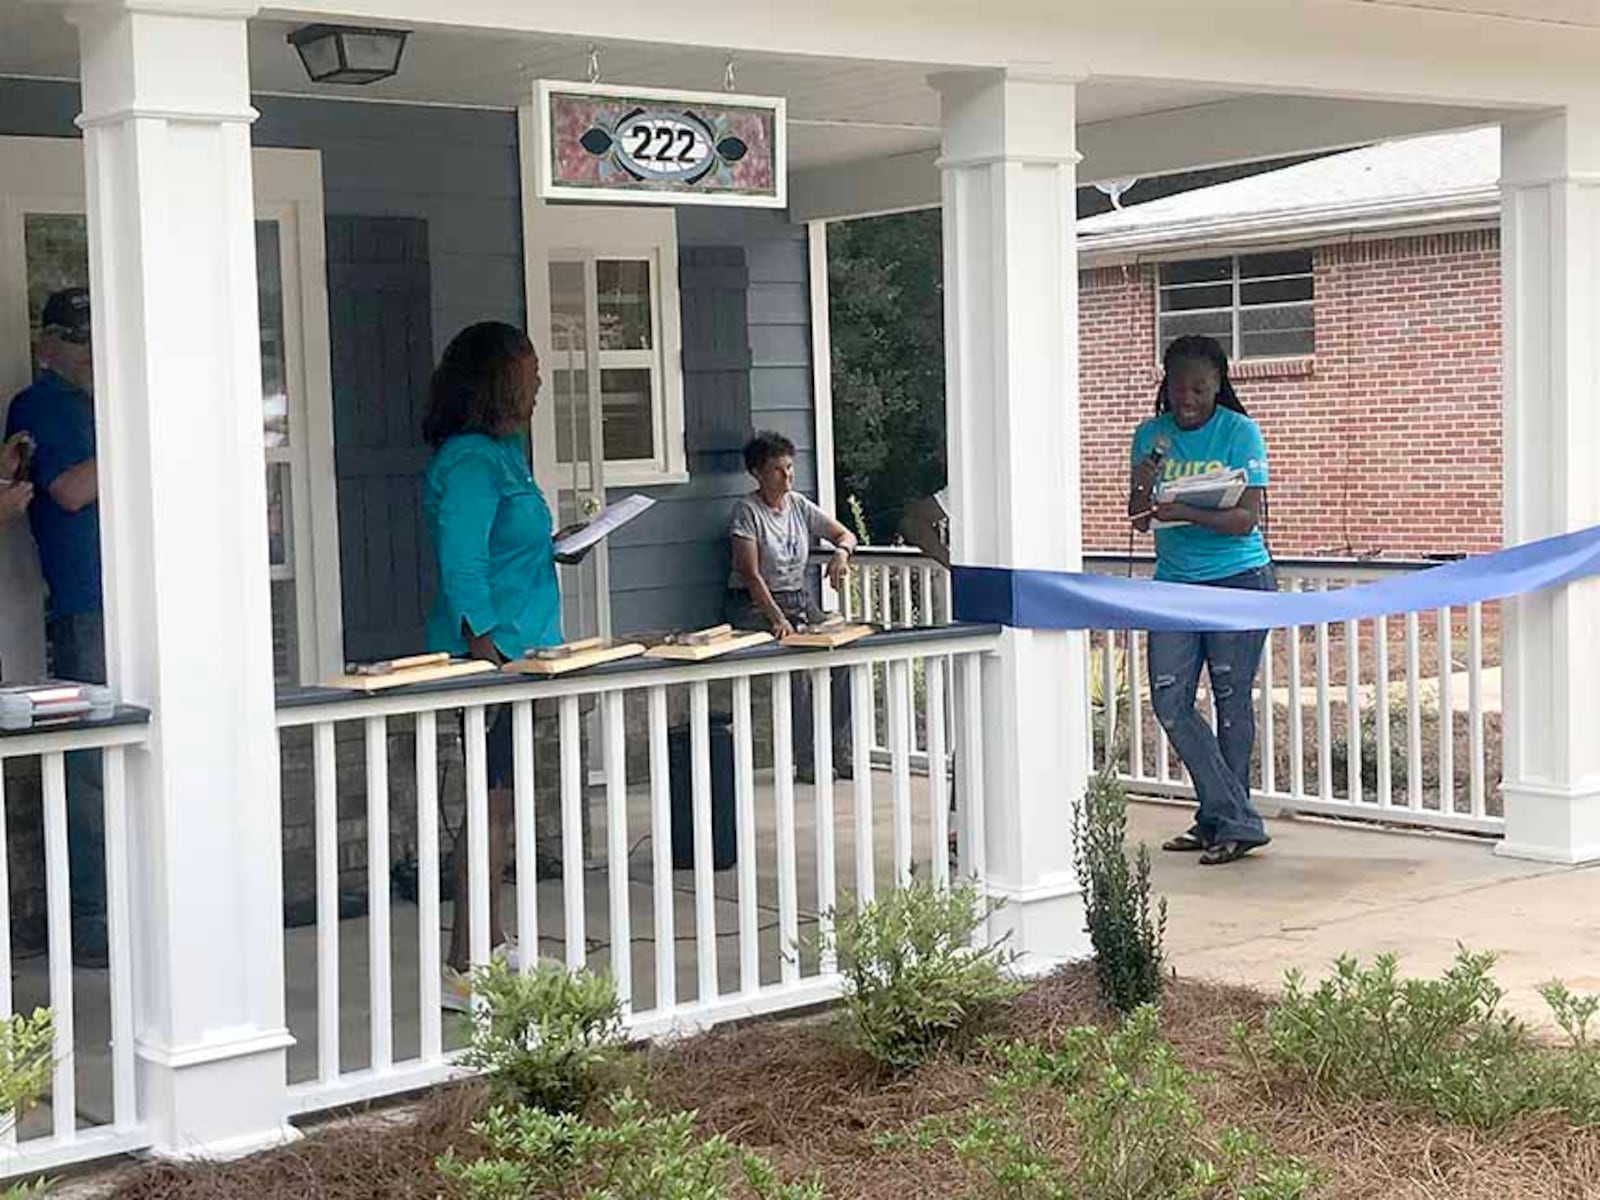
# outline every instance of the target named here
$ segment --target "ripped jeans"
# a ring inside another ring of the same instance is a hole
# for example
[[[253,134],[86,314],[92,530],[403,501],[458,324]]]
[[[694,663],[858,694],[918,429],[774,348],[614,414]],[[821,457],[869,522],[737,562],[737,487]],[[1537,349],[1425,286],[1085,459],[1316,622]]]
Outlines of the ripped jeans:
[[[1154,713],[1189,772],[1196,791],[1198,811],[1190,833],[1206,845],[1230,841],[1261,842],[1266,837],[1262,819],[1251,803],[1249,785],[1255,734],[1253,687],[1266,639],[1266,631],[1195,633],[1151,632],[1147,643]],[[1276,590],[1275,573],[1270,565],[1216,581],[1207,586],[1266,591]],[[1202,664],[1206,668],[1217,710],[1217,731],[1196,711],[1195,701]]]

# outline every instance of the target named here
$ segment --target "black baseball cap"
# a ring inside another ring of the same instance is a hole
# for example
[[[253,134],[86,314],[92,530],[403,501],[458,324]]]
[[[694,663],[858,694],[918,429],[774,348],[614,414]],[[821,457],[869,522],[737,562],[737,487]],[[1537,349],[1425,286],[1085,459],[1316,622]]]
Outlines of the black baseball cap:
[[[41,329],[54,332],[66,341],[81,344],[87,343],[91,336],[90,294],[87,288],[71,287],[52,293],[46,300],[41,313]]]

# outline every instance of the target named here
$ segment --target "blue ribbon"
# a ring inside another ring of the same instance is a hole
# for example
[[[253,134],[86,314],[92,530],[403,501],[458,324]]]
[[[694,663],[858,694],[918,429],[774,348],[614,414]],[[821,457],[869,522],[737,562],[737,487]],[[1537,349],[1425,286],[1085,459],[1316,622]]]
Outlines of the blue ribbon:
[[[1600,526],[1358,586],[1323,592],[1260,592],[1068,572],[956,566],[953,573],[954,614],[957,620],[1038,629],[1131,629],[1164,632],[1245,631],[1324,623],[1443,608],[1522,595],[1600,575]]]

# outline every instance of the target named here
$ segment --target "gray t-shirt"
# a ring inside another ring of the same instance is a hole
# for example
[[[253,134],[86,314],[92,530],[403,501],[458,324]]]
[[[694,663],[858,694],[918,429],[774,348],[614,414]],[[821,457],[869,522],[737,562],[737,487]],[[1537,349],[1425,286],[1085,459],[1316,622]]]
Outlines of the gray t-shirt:
[[[731,537],[753,540],[757,544],[759,568],[762,577],[772,592],[794,592],[804,589],[806,568],[812,543],[825,535],[833,523],[825,512],[803,495],[792,491],[786,494],[784,508],[775,512],[757,494],[740,498],[735,504],[730,524]],[[735,570],[730,575],[729,587],[735,590],[745,590],[744,578]]]

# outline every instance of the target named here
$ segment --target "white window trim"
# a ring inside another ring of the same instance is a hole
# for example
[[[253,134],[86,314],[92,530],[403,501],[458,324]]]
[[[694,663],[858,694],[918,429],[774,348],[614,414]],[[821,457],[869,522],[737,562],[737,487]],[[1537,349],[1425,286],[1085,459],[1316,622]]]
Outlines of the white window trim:
[[[1228,360],[1235,363],[1262,363],[1303,361],[1314,357],[1315,349],[1317,302],[1315,283],[1315,259],[1310,246],[1270,246],[1241,251],[1233,250],[1198,252],[1162,258],[1154,263],[1152,343],[1155,363],[1160,366],[1163,350],[1162,317],[1167,314],[1162,311],[1162,270],[1170,265],[1222,259],[1230,261],[1232,294],[1230,305],[1232,349]],[[1267,254],[1306,252],[1312,259],[1310,272],[1276,276],[1251,277],[1250,282],[1264,282],[1276,279],[1310,277],[1313,281],[1312,298],[1307,301],[1295,301],[1247,306],[1253,309],[1280,307],[1308,307],[1312,315],[1313,348],[1309,351],[1285,355],[1242,355],[1241,316],[1243,309],[1240,263],[1241,257],[1254,257]],[[1174,285],[1178,287],[1218,286],[1225,281],[1215,280],[1208,284]],[[1222,308],[1181,310],[1191,312],[1223,312]]]
[[[650,269],[651,350],[597,350],[598,369],[645,369],[651,373],[652,411],[652,443],[657,453],[649,459],[606,459],[602,478],[607,488],[623,486],[657,486],[688,481],[684,449],[681,348],[669,355],[665,342],[669,304],[674,327],[678,324],[678,294],[675,244],[670,255],[659,244],[635,248],[614,244],[550,247],[545,250],[546,272],[552,264],[564,262],[604,261],[645,262]],[[558,460],[553,450],[551,457],[564,482],[572,480],[574,464]],[[591,487],[587,462],[577,464],[579,487]],[[553,362],[547,376],[560,363]]]
[[[549,263],[564,257],[647,258],[653,262],[661,382],[655,458],[650,461],[606,463],[603,474],[606,489],[678,485],[689,481],[685,441],[678,244],[675,213],[671,207],[639,205],[548,204],[539,199],[532,179],[538,152],[538,130],[531,103],[519,107],[527,330],[542,354],[552,345]],[[554,405],[546,401],[536,407],[533,424],[533,452],[536,479],[547,488],[572,486],[573,470],[556,462]],[[581,464],[577,483],[582,490],[593,486]]]
[[[291,526],[287,533],[292,569],[268,569],[273,580],[292,575],[296,583],[298,674],[307,683],[343,672],[342,601],[338,538],[322,187],[320,151],[255,148],[251,153],[257,218],[279,221],[279,245],[284,267],[285,369],[289,387],[291,428],[303,431],[287,448],[266,450],[263,462],[289,461]],[[25,293],[21,222],[26,212],[86,215],[83,143],[77,139],[3,137],[0,147],[30,185],[12,190],[0,185],[0,333],[8,348],[0,360],[13,363],[14,375],[0,380],[9,395],[28,382],[21,366],[31,360],[31,339],[26,305],[14,302]]]

